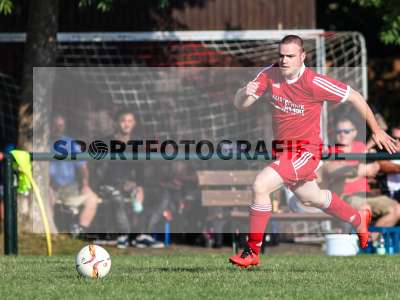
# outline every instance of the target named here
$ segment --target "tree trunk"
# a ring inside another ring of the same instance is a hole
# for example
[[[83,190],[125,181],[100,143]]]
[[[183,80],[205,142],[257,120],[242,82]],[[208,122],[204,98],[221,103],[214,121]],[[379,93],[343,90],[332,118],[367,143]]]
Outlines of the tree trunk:
[[[59,0],[29,0],[29,13],[27,26],[26,39],[24,54],[24,65],[21,92],[21,104],[19,110],[19,131],[18,144],[19,148],[31,151],[48,151],[50,119],[51,115],[51,104],[52,84],[54,80],[55,71],[43,72],[43,69],[39,72],[35,71],[36,76],[34,81],[34,67],[55,67],[57,55],[57,41],[59,6]],[[48,195],[48,163],[34,163],[33,167],[34,177],[40,189],[49,212]],[[29,214],[32,223],[23,225],[28,226],[35,231],[36,228],[43,228],[38,209],[32,200],[22,205]]]
[[[33,99],[33,67],[48,67],[55,66],[56,61],[57,49],[58,15],[59,16],[59,0],[29,0],[29,13],[26,36],[26,40],[24,52],[24,65],[22,82],[21,101],[21,105],[19,111],[19,137],[18,141],[19,147],[32,150],[32,121]]]

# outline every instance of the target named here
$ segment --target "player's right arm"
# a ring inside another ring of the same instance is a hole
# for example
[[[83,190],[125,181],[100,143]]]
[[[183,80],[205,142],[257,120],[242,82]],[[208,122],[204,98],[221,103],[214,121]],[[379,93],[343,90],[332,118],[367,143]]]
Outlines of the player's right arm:
[[[366,121],[370,128],[372,132],[372,138],[377,145],[380,150],[384,149],[391,154],[395,153],[400,150],[400,145],[395,139],[388,135],[385,131],[381,129],[371,109],[368,105],[366,101],[361,94],[354,90],[350,89],[350,92],[348,98],[349,102],[351,102],[361,115]]]
[[[269,67],[261,71],[254,80],[250,82],[244,87],[238,90],[235,96],[234,101],[234,105],[238,110],[243,111],[249,109],[251,105],[257,101],[265,92],[267,88],[267,84],[268,78],[266,71]]]
[[[247,110],[253,103],[257,101],[258,98],[254,96],[254,94],[257,89],[259,84],[256,82],[249,82],[246,87],[244,87],[238,90],[235,96],[234,103],[235,107],[239,110],[244,111],[242,110]]]
[[[371,109],[368,105],[366,101],[360,93],[354,90],[348,85],[327,76],[326,75],[316,74],[312,80],[312,85],[313,93],[316,98],[336,103],[348,101],[357,109],[360,114],[366,121],[372,132],[372,138],[379,148],[380,149],[384,148],[391,154],[396,153],[400,148],[399,143],[387,134],[380,127]]]

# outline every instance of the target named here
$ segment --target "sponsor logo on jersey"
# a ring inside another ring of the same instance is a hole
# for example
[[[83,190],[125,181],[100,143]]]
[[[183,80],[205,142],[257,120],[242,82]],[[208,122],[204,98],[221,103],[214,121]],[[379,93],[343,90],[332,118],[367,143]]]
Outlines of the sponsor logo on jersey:
[[[272,95],[273,100],[271,102],[272,106],[277,109],[289,114],[295,114],[299,115],[304,116],[305,109],[303,104],[297,104],[288,99],[286,99],[280,96],[276,95]]]

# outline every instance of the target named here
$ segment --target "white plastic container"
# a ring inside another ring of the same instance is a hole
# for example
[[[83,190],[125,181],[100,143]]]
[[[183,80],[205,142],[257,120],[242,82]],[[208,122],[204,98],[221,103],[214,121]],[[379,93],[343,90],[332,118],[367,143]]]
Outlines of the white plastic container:
[[[325,234],[326,248],[326,255],[331,256],[356,256],[359,250],[358,243],[358,239],[357,235],[353,234]]]

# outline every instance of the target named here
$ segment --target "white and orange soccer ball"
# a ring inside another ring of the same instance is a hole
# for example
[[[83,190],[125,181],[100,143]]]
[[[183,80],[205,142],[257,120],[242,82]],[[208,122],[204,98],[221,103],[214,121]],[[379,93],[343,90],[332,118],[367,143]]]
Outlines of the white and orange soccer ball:
[[[103,248],[97,245],[87,245],[80,250],[76,257],[76,268],[79,274],[85,277],[94,278],[102,278],[106,276],[109,272],[111,267],[111,259],[109,253]]]

